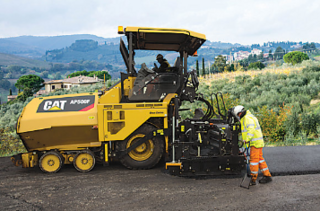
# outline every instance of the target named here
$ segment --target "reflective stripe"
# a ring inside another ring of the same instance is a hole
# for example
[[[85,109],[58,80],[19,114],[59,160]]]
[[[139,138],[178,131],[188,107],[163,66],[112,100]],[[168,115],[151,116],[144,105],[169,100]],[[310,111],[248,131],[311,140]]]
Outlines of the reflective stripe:
[[[254,128],[257,130],[258,130],[262,129],[259,127]]]
[[[247,132],[249,130],[243,129],[245,130],[241,130],[241,132]]]
[[[254,134],[248,133],[247,133],[248,136],[252,136],[253,138]]]
[[[263,137],[258,137],[260,138],[254,138],[250,140],[252,141],[263,140]]]
[[[258,174],[258,171],[251,171],[252,174]]]
[[[245,127],[247,128],[251,126],[256,126],[253,124],[249,124]]]
[[[262,169],[261,171],[263,172],[269,169],[267,168],[269,167]]]
[[[265,160],[260,160],[259,163],[261,163],[265,162]]]
[[[258,162],[256,163],[250,162],[250,165],[254,166],[260,164]]]

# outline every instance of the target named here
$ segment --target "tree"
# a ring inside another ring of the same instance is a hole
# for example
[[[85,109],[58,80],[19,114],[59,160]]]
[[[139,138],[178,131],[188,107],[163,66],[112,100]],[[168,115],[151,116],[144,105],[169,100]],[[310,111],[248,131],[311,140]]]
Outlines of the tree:
[[[21,101],[24,101],[29,97],[33,96],[33,92],[34,93],[31,88],[25,87],[23,93],[20,95],[18,95],[17,99]]]
[[[212,66],[219,72],[223,72],[224,70],[225,65],[226,67],[226,58],[224,56],[220,55],[218,55],[215,59],[215,60]]]
[[[196,71],[198,76],[200,76],[199,67],[198,60],[196,60]]]
[[[258,55],[257,59],[259,60],[263,60],[264,56],[263,58],[263,52],[262,52]]]
[[[12,95],[12,89],[10,87],[9,91],[9,95]]]
[[[29,88],[33,94],[34,93],[35,93],[41,89],[44,85],[44,81],[41,77],[34,75],[23,75],[25,76],[21,76],[17,81],[15,85],[18,89],[24,90],[25,88]]]
[[[49,72],[47,71],[43,71],[40,75],[40,77],[44,78],[48,78]]]
[[[271,60],[273,59],[272,50],[270,48],[269,52],[268,59]]]
[[[280,47],[277,47],[274,53],[274,57],[276,61],[277,60],[282,59],[285,54],[285,53],[284,49],[279,46]]]
[[[248,67],[248,69],[262,69],[266,66],[261,62],[259,61],[257,62],[251,63]]]
[[[204,58],[202,58],[202,75],[205,76],[206,75],[205,68]]]
[[[7,89],[9,88],[11,84],[10,83],[8,80],[4,79],[3,79],[1,80],[0,81],[0,88]]]
[[[51,69],[52,72],[56,72],[61,71],[64,69],[64,65],[62,64],[54,64],[52,68]]]
[[[61,73],[59,72],[57,72],[54,77],[55,80],[60,80],[62,77]]]
[[[283,57],[285,63],[290,63],[294,65],[298,63],[300,63],[304,60],[308,60],[309,58],[307,54],[299,51],[295,51],[291,52],[287,54]]]

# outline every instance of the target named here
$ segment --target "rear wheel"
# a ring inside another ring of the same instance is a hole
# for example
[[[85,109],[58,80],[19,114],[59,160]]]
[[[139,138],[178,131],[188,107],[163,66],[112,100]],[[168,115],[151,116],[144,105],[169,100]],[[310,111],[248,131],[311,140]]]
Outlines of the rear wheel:
[[[125,166],[130,169],[148,169],[154,167],[158,163],[161,158],[163,153],[164,143],[162,137],[153,137],[131,151],[126,155],[119,160]],[[146,124],[142,126],[127,139],[120,143],[120,150],[124,150],[128,148],[142,138],[147,134],[156,129],[156,128],[150,125]]]
[[[85,150],[81,151],[74,157],[73,164],[76,169],[80,172],[84,172],[83,173],[91,171],[94,167],[95,163],[95,158],[93,153],[89,150]]]
[[[62,155],[59,153],[54,151],[50,151],[42,155],[39,161],[39,166],[42,171],[48,173],[54,173],[58,172],[61,168],[63,163]]]

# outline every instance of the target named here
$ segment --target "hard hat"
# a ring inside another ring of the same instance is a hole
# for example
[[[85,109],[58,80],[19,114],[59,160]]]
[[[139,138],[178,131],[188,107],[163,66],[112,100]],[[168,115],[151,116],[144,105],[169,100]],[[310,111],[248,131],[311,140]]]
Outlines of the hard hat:
[[[239,106],[235,106],[233,109],[233,112],[235,116],[239,115],[237,114],[244,110],[244,107],[241,105],[237,105]]]
[[[158,54],[156,58],[157,60],[162,59],[163,59],[163,55],[162,54]]]

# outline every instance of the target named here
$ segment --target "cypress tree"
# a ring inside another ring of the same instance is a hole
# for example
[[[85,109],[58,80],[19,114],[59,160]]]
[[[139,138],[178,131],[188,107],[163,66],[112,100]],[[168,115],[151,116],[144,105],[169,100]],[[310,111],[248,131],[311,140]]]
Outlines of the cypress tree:
[[[12,89],[10,87],[9,91],[9,95],[12,95]]]
[[[206,74],[205,69],[204,58],[202,58],[202,75],[205,76]]]
[[[196,60],[196,68],[197,76],[200,76],[199,67],[198,60]]]

